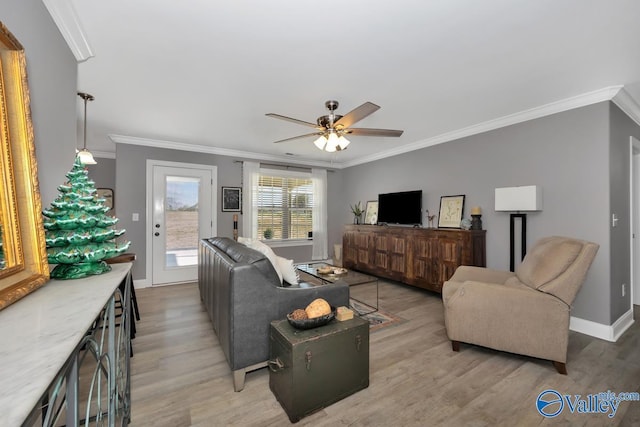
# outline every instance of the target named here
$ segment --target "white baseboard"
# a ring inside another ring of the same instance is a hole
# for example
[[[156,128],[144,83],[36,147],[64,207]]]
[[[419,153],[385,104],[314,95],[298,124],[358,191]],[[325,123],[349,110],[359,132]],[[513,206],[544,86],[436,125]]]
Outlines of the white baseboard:
[[[133,283],[135,288],[138,289],[149,287],[153,286],[152,285],[150,281],[149,282],[146,278],[144,279],[140,279],[136,280],[135,279]]]
[[[633,310],[631,309],[625,313],[612,325],[606,325],[583,319],[571,316],[570,321],[570,330],[581,333],[611,342],[616,342],[621,335],[634,323],[633,314]]]
[[[149,280],[145,279],[137,279],[139,280],[134,280],[134,285],[135,289],[138,289],[150,287],[155,286]],[[176,282],[164,284],[155,285],[156,287],[163,286],[168,286],[186,283],[192,283],[195,281],[191,280],[187,280],[189,281],[181,282]]]

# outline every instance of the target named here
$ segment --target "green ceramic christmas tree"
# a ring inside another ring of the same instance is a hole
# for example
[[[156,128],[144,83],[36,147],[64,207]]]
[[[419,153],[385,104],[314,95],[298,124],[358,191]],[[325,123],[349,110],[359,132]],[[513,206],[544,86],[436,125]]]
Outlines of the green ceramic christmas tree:
[[[73,279],[105,273],[111,269],[104,260],[124,252],[128,249],[130,242],[119,245],[113,240],[124,234],[125,230],[115,230],[114,225],[118,222],[117,218],[106,215],[109,207],[105,206],[105,199],[96,197],[95,183],[88,178],[88,172],[76,157],[73,167],[66,175],[68,181],[58,187],[59,195],[52,203],[50,208],[43,210],[48,260],[52,264],[58,264],[51,273],[51,278],[62,279]]]

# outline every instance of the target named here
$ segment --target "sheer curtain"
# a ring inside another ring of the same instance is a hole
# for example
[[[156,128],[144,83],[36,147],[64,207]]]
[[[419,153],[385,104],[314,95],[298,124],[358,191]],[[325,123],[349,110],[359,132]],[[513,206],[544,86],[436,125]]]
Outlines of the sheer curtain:
[[[327,169],[311,169],[311,177],[313,185],[313,221],[312,225],[313,237],[312,260],[324,260],[328,258],[328,241],[327,232],[328,228],[327,219]]]
[[[255,215],[254,204],[256,197],[260,171],[260,164],[257,162],[243,161],[243,185],[242,212],[243,216],[242,223],[242,229],[243,237],[258,238],[257,233],[258,227],[257,216]]]

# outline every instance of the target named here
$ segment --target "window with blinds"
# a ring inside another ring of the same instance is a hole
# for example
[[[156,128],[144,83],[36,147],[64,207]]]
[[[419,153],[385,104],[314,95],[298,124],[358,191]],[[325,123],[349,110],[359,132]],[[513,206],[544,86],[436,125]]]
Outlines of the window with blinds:
[[[256,197],[258,230],[258,237],[263,238],[270,238],[279,240],[298,239],[307,239],[308,233],[312,231],[312,224],[313,188],[311,178],[268,175],[261,174],[259,179]],[[268,237],[268,230],[271,230],[271,237]]]

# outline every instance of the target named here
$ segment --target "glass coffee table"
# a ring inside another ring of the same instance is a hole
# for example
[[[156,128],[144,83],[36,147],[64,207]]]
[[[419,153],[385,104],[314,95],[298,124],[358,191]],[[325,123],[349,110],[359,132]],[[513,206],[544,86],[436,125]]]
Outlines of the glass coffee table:
[[[356,310],[360,315],[377,312],[379,308],[379,286],[377,277],[369,275],[359,272],[338,267],[322,262],[316,263],[306,263],[296,265],[296,268],[301,272],[309,275],[320,280],[322,284],[327,283],[333,283],[339,280],[346,282],[349,286],[353,286],[376,283],[376,302],[374,306],[356,298],[352,297],[349,298],[372,309],[371,311],[363,312]],[[327,268],[333,270],[338,269],[345,272],[337,274],[332,272],[328,273],[322,273],[318,271]]]

